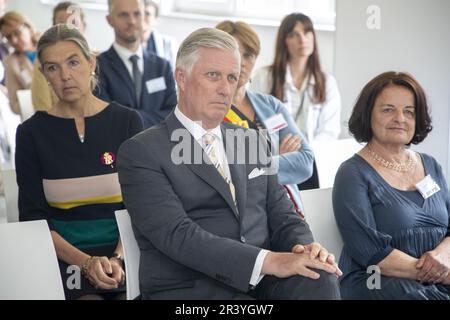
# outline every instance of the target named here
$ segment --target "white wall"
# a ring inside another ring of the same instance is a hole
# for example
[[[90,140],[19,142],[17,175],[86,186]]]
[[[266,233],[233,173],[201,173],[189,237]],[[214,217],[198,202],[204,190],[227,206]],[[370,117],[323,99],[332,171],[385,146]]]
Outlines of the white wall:
[[[318,38],[322,63],[325,70],[336,75],[342,96],[343,104],[342,116],[344,136],[348,135],[346,125],[354,102],[363,85],[375,75],[388,70],[403,70],[412,73],[426,89],[432,109],[434,131],[417,149],[434,155],[447,173],[450,168],[448,165],[449,153],[450,61],[450,20],[446,17],[450,12],[450,0],[336,0],[337,20],[336,33],[327,31],[318,31]],[[87,36],[94,49],[102,51],[108,48],[113,40],[113,32],[106,22],[105,17],[106,11],[86,10],[88,27]],[[200,27],[213,26],[217,23],[210,20],[178,18],[164,16],[160,18],[158,28],[163,32],[170,34],[181,42],[187,34]],[[52,6],[42,5],[39,0],[9,0],[9,9],[13,9],[26,13],[36,24],[40,31],[44,31],[50,26]],[[277,28],[269,26],[254,26],[261,39],[262,50],[256,66],[268,65],[272,59]],[[369,30],[366,26],[367,15],[366,10],[369,5],[378,5],[381,10],[381,30]]]
[[[405,71],[412,73],[425,89],[432,109],[433,131],[424,142],[414,149],[433,155],[443,167],[445,173],[448,179],[449,138],[450,76],[450,20],[448,16],[450,12],[450,0],[337,0],[336,9],[337,10],[335,72],[341,91],[343,99],[343,105],[342,118],[345,123],[344,132],[348,131],[346,124],[357,96],[365,83],[379,73],[390,70]],[[365,12],[369,5],[378,5],[381,10],[381,30],[369,30],[366,25],[366,21],[369,15]]]
[[[88,28],[87,31],[87,37],[92,47],[97,50],[102,51],[106,50],[111,45],[114,36],[112,30],[107,23],[105,18],[106,12],[99,10],[85,10]],[[196,29],[203,27],[212,27],[220,21],[214,21],[208,20],[181,18],[162,16],[158,22],[158,30],[174,37],[180,42],[189,34]],[[26,14],[35,24],[39,31],[43,32],[51,26],[52,6],[48,5],[44,5],[38,0],[9,0],[8,10],[16,10]],[[259,36],[262,44],[262,48],[260,56],[255,67],[266,65],[272,63],[277,27],[267,26],[257,26],[253,25]],[[318,31],[318,38],[323,68],[327,71],[333,73],[334,47],[334,33],[327,31]]]
[[[200,20],[194,20],[183,18],[161,17],[158,23],[158,29],[163,30],[177,38],[181,42],[186,36],[197,28],[206,27],[213,27],[220,21]],[[273,59],[277,31],[277,27],[270,26],[252,25],[260,38],[262,49],[256,64],[256,67],[271,64]],[[325,70],[329,72],[333,73],[334,49],[334,32],[324,31],[318,31],[317,33],[322,63]]]

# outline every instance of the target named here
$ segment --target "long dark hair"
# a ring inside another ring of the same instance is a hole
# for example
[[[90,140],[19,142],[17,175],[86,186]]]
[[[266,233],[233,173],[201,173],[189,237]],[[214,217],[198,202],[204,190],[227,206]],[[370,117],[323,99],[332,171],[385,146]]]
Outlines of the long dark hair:
[[[315,82],[312,99],[314,103],[323,103],[326,99],[326,78],[321,68],[315,30],[314,29],[311,19],[307,16],[301,13],[292,13],[284,18],[278,30],[276,42],[275,56],[274,61],[271,67],[272,75],[272,83],[271,94],[284,102],[284,88],[287,65],[289,60],[289,53],[286,44],[286,39],[288,35],[295,27],[298,22],[302,23],[306,32],[312,32],[314,37],[314,49],[312,55],[308,58],[307,69],[308,73],[314,78]]]

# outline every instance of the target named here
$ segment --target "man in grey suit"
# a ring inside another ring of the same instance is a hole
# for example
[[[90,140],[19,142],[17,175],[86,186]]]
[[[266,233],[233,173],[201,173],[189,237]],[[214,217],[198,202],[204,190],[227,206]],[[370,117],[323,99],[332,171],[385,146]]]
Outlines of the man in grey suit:
[[[178,51],[175,74],[179,92],[179,104],[165,121],[137,135],[123,144],[118,153],[118,169],[124,202],[130,214],[135,234],[141,253],[139,277],[142,298],[147,299],[340,299],[337,277],[342,274],[334,260],[334,256],[314,241],[308,225],[299,217],[274,174],[267,174],[270,168],[264,152],[255,152],[255,145],[262,151],[268,150],[264,140],[256,131],[239,129],[222,121],[230,107],[240,73],[240,57],[238,46],[233,37],[217,29],[203,27],[186,38]]]

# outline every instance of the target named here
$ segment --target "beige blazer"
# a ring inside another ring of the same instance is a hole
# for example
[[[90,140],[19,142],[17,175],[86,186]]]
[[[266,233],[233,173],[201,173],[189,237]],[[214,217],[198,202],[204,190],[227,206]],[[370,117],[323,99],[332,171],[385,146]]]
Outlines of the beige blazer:
[[[31,86],[32,96],[32,101],[35,111],[45,111],[51,108],[58,100],[58,98],[42,73],[39,69],[40,65],[38,59],[35,60],[32,76],[32,82]]]
[[[5,74],[5,83],[8,90],[8,95],[10,103],[11,110],[16,114],[20,114],[20,108],[17,97],[16,92],[18,90],[25,90],[31,88],[33,65],[29,59],[27,58],[25,54],[12,53],[5,58],[4,63],[6,73]]]

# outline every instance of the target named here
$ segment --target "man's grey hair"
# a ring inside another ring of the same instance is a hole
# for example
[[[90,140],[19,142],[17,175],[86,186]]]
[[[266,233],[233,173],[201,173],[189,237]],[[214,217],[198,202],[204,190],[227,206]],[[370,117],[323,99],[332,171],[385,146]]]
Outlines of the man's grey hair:
[[[111,13],[113,11],[113,7],[114,3],[115,0],[108,0],[108,13]],[[144,2],[143,0],[139,0],[140,5],[143,6],[144,6]]]
[[[213,28],[201,28],[192,33],[183,41],[178,50],[176,62],[176,67],[179,67],[184,70],[189,76],[194,65],[197,61],[199,57],[198,53],[201,48],[211,48],[224,49],[233,51],[238,60],[240,66],[240,54],[238,44],[234,38],[226,32]]]

